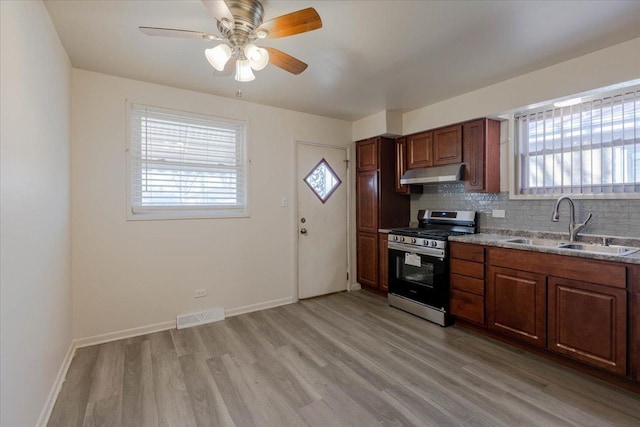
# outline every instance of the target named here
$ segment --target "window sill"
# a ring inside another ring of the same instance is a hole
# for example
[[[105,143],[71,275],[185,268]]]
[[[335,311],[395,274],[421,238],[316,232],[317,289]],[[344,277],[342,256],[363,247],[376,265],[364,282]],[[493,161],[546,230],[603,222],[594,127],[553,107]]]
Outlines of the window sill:
[[[154,212],[144,212],[134,213],[129,210],[128,209],[126,221],[142,221],[165,220],[185,220],[208,219],[221,219],[244,218],[249,218],[250,214],[249,209],[243,210],[231,210],[209,211],[186,211],[178,212],[174,211]]]

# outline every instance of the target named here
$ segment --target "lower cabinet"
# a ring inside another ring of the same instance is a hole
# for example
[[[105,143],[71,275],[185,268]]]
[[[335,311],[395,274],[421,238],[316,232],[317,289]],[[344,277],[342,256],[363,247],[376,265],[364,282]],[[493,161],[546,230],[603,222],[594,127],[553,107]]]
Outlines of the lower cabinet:
[[[388,284],[389,280],[388,274],[389,268],[388,243],[388,233],[379,233],[379,279],[380,289],[384,291],[388,291]]]
[[[488,273],[486,303],[487,307],[488,327],[502,334],[539,347],[546,347],[546,277],[542,274],[533,273],[498,267],[489,267]]]
[[[548,307],[548,349],[618,374],[626,374],[626,335],[627,305],[626,290],[573,280],[549,277],[548,290],[549,294]]]
[[[357,279],[360,284],[378,288],[378,281],[379,263],[378,256],[379,252],[378,241],[378,233],[367,233],[359,232],[357,235]]]
[[[629,308],[630,306],[629,321],[630,328],[629,335],[629,355],[630,359],[629,363],[630,369],[630,376],[637,381],[640,381],[640,293],[629,293]]]

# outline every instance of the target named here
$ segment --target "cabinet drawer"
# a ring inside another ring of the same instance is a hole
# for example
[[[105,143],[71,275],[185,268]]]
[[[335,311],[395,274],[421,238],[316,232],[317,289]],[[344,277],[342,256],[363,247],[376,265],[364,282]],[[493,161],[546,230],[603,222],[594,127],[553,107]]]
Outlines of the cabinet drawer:
[[[473,293],[479,295],[484,295],[484,281],[480,279],[470,277],[452,273],[451,276],[451,288]]]
[[[453,316],[481,324],[485,324],[484,309],[484,302],[483,297],[463,291],[452,289],[451,292],[451,312]]]
[[[450,269],[451,273],[453,273],[476,278],[480,279],[484,279],[484,264],[463,260],[452,258],[450,261]]]
[[[484,262],[484,247],[478,245],[468,244],[456,242],[451,242],[451,258],[462,259],[482,263]]]

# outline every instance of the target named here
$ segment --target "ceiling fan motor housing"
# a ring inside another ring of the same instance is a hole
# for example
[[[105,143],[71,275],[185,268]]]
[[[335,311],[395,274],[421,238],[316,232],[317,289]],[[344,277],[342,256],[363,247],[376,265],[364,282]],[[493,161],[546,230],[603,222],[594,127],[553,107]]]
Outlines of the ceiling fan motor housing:
[[[234,18],[234,28],[228,29],[218,22],[218,29],[231,43],[235,47],[242,47],[250,41],[255,38],[254,31],[262,24],[264,11],[262,3],[258,0],[225,0],[226,3]]]

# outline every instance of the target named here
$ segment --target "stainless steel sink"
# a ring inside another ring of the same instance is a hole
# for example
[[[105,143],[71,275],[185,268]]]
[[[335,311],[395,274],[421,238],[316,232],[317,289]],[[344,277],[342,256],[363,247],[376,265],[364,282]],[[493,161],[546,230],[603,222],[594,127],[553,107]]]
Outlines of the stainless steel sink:
[[[561,241],[549,239],[521,238],[513,238],[515,239],[504,240],[505,243],[513,243],[534,246],[553,248],[592,253],[607,254],[620,256],[624,256],[639,251],[640,248],[635,247],[619,246],[613,245],[607,246],[595,244]]]
[[[610,254],[622,256],[637,252],[640,248],[633,247],[610,245],[612,246],[607,246],[595,244],[577,243],[566,243],[558,246],[559,249],[566,249],[579,251],[586,252],[606,254]]]
[[[566,242],[549,239],[539,239],[531,238],[533,239],[525,238],[516,238],[514,239],[505,240],[504,242],[508,243],[512,243],[536,246],[553,247],[557,247],[561,244]]]

